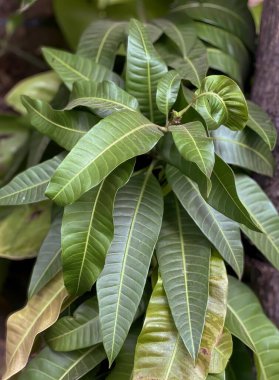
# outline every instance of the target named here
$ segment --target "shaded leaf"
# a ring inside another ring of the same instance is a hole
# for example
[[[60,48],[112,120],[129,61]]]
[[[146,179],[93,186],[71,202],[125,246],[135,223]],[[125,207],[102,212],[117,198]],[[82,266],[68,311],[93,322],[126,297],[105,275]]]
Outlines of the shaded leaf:
[[[243,82],[242,71],[239,61],[233,57],[226,53],[218,49],[210,47],[211,48],[207,48],[207,51],[208,63],[211,69],[217,70],[227,75],[237,82],[240,86],[243,86]]]
[[[181,77],[180,77],[179,73],[174,70],[169,71],[159,80],[156,95],[156,102],[159,109],[166,116],[168,121],[168,115],[170,110],[174,104],[176,100],[178,93],[181,81]]]
[[[224,330],[221,336],[218,340],[217,344],[214,348],[211,357],[210,363],[209,372],[215,374],[220,374],[224,372],[227,366],[229,360],[232,354],[233,346],[232,337],[230,333],[227,329],[224,329]]]

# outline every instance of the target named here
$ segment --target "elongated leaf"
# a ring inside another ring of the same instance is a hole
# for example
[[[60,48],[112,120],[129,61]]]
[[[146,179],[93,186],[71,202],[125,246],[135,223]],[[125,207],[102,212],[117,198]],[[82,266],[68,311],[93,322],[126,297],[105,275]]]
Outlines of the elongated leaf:
[[[71,109],[78,106],[84,106],[90,108],[94,113],[103,118],[114,112],[122,110],[127,110],[134,111],[138,109],[138,101],[133,97],[119,87],[115,83],[108,81],[104,81],[101,83],[97,83],[90,81],[80,81],[74,84],[71,96],[70,101],[66,107],[66,109]]]
[[[222,124],[233,130],[240,130],[244,128],[248,119],[248,110],[245,98],[237,84],[230,78],[220,75],[212,75],[207,77],[203,80],[199,89],[195,92],[194,107],[203,117],[209,129],[216,129]]]
[[[212,133],[213,138],[216,151],[222,158],[225,162],[251,170],[257,173],[272,176],[274,169],[274,160],[266,144],[252,131],[246,128],[240,132],[231,131],[227,128],[222,126]]]
[[[238,224],[232,221],[208,205],[201,195],[195,183],[184,175],[177,169],[169,165],[168,164],[166,172],[168,181],[182,205],[204,234],[218,250],[223,257],[231,266],[240,278],[243,271],[243,249],[240,238],[240,233]]]
[[[54,110],[51,106],[44,102],[24,96],[21,101],[28,111],[32,125],[41,133],[49,137],[62,147],[70,151],[83,135],[85,135],[88,130],[97,123],[98,119],[89,113],[69,111],[60,111]]]
[[[84,350],[80,350],[66,353],[56,352],[47,347],[40,352],[28,365],[20,376],[18,380],[33,380],[37,379],[44,380],[49,380],[50,378],[54,380],[74,380],[80,378],[94,368],[105,359],[105,353],[103,349],[100,345],[97,345]]]
[[[279,216],[275,207],[257,183],[250,177],[243,175],[236,175],[236,181],[237,191],[241,200],[255,220],[259,226],[263,233],[252,231],[245,226],[241,226],[242,230],[272,264],[279,270]]]
[[[95,297],[89,299],[80,305],[75,311],[72,317],[67,316],[60,319],[52,326],[48,330],[45,337],[48,344],[54,351],[71,351],[92,346],[102,341],[99,319],[97,298]]]
[[[113,237],[113,212],[114,200],[117,192],[128,180],[133,170],[134,164],[134,160],[130,160],[117,168],[98,186],[86,193],[75,203],[66,207],[64,212],[62,228],[62,252],[64,278],[65,284],[70,293],[75,294],[81,294],[91,289],[97,278],[103,269],[105,258]]]
[[[98,82],[100,82],[106,79],[116,81],[119,85],[121,81],[119,77],[104,66],[95,63],[90,59],[77,55],[72,54],[61,50],[50,48],[43,48],[43,54],[45,58],[48,63],[56,72],[68,88],[71,89],[74,82],[81,80],[92,80]]]
[[[199,122],[193,122],[178,126],[171,126],[169,129],[172,133],[175,144],[183,158],[186,160],[196,163],[200,170],[209,178],[210,178],[214,165],[215,160],[214,147],[213,141],[209,138],[207,136],[204,126]]]
[[[254,294],[247,286],[231,277],[229,279],[228,307],[226,321],[226,326],[230,332],[238,338],[251,349],[255,353],[258,376],[258,379],[276,379],[279,375],[278,361],[279,361],[279,331],[265,315],[258,300]]]
[[[154,47],[143,24],[133,19],[130,23],[129,30],[127,53],[126,87],[128,92],[137,99],[142,113],[152,121],[158,122],[163,119],[156,105],[156,93],[158,82],[167,71],[167,66],[160,57]]]
[[[126,22],[117,22],[109,20],[100,20],[96,21],[93,21],[89,26],[83,33],[79,43],[77,53],[80,55],[93,59],[94,62],[99,63],[109,68],[109,69],[113,69],[115,59],[118,48],[121,43],[125,37],[125,31],[127,24]]]
[[[210,205],[220,212],[233,220],[246,225],[250,229],[256,230],[258,233],[260,229],[253,217],[241,201],[237,193],[234,174],[231,168],[216,154],[215,160],[215,164],[211,178],[212,184],[212,189],[207,200]]]
[[[9,184],[0,189],[0,205],[19,205],[39,202],[47,199],[44,194],[51,177],[63,159],[63,155],[55,156],[55,157],[40,164],[30,168],[16,176]]]
[[[174,70],[171,70],[164,75],[159,81],[156,96],[156,102],[159,109],[166,116],[168,121],[168,115],[170,110],[174,104],[176,100],[178,93],[181,81],[181,77],[180,77],[179,73]]]
[[[53,222],[51,226],[50,230],[43,243],[38,254],[33,270],[28,290],[28,299],[32,298],[36,294],[51,280],[60,272],[62,268],[61,261],[61,224],[62,220],[61,215],[58,215]]]
[[[275,147],[277,138],[277,134],[276,129],[270,118],[264,110],[251,101],[248,101],[249,117],[247,124],[249,128],[250,128],[260,136],[267,144],[272,151]]]
[[[210,373],[219,374],[224,372],[227,366],[229,360],[232,354],[233,346],[232,337],[230,333],[227,329],[224,329],[223,333],[219,339],[217,345],[215,346],[211,356],[210,365],[209,371]]]
[[[240,86],[243,86],[243,78],[242,73],[243,71],[238,60],[226,53],[218,49],[214,48],[207,48],[207,51],[208,63],[211,69],[217,70],[227,75],[237,82]]]
[[[111,364],[119,352],[125,340],[139,304],[145,284],[153,251],[161,228],[163,209],[163,200],[159,184],[151,172],[152,166],[147,173],[140,174],[132,178],[124,188],[120,190],[117,196],[114,213],[114,221],[115,229],[114,238],[106,258],[104,270],[97,282],[97,291],[99,303],[101,324],[104,346]]]
[[[6,370],[2,380],[6,380],[21,370],[26,364],[36,336],[54,323],[58,317],[62,303],[67,296],[67,292],[63,284],[62,275],[58,275],[44,288],[36,295],[31,298],[23,309],[10,316],[7,323]]]
[[[90,131],[82,138],[59,167],[55,173],[47,189],[47,195],[60,204],[64,204],[72,203],[88,190],[97,185],[111,172],[118,166],[125,161],[138,155],[146,153],[155,145],[162,135],[156,126],[140,114],[135,112],[127,111],[121,111],[113,114],[101,121]]]
[[[205,321],[205,315],[208,298],[209,261],[211,252],[211,248],[210,244],[189,216],[184,210],[177,199],[174,194],[169,194],[165,201],[165,209],[162,227],[156,250],[159,266],[171,311],[175,324],[188,351],[193,358],[197,356],[200,344]]]

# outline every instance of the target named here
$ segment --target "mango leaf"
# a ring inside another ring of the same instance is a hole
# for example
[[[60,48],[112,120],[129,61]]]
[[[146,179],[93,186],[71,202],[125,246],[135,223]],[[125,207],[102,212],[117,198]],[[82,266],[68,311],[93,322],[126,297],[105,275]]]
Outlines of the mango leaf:
[[[124,163],[102,181],[102,183],[85,194],[74,204],[66,206],[64,213],[62,227],[62,251],[63,271],[65,284],[69,292],[73,294],[81,294],[90,290],[103,268],[106,255],[113,237],[113,212],[114,200],[117,192],[128,180],[134,168],[134,159]]]
[[[120,190],[117,196],[114,211],[114,222],[115,230],[113,240],[107,255],[104,269],[97,282],[97,292],[99,301],[101,326],[104,346],[111,366],[125,340],[141,299],[145,284],[153,251],[160,231],[163,213],[163,200],[159,184],[152,174],[152,164],[147,173],[139,174],[131,178],[127,185]]]
[[[165,200],[165,208],[163,222],[156,250],[160,270],[171,311],[176,326],[185,345],[191,357],[196,358],[198,353],[205,321],[205,315],[208,299],[208,290],[209,262],[211,251],[210,244],[196,225],[182,207],[174,194],[169,194]]]
[[[242,88],[243,84],[243,80],[242,71],[239,61],[228,54],[218,49],[210,47],[206,49],[208,59],[208,63],[211,69],[217,70],[227,75],[237,82]]]
[[[72,54],[61,50],[50,48],[43,48],[42,51],[45,58],[48,63],[56,72],[68,88],[71,90],[74,82],[81,80],[90,80],[98,82],[105,80],[112,80],[119,84],[122,82],[119,77],[104,66],[93,62],[92,60],[81,56]]]
[[[36,99],[43,100],[49,103],[57,92],[61,82],[57,74],[53,71],[49,71],[29,77],[28,78],[18,82],[8,93],[5,98],[6,103],[11,107],[20,113],[25,115],[26,110],[21,101],[21,95],[27,95]]]
[[[168,181],[182,205],[204,234],[218,250],[222,256],[230,265],[232,267],[239,277],[241,277],[243,270],[243,249],[240,238],[240,233],[238,224],[232,221],[214,209],[204,200],[199,191],[197,186],[177,169],[169,165],[168,164],[166,171]]]
[[[51,177],[63,159],[63,155],[59,155],[38,165],[32,167],[19,174],[8,184],[0,189],[0,205],[20,205],[39,202],[47,199],[44,194]]]
[[[157,126],[152,123],[139,113],[128,111],[121,111],[113,114],[101,121],[80,140],[56,171],[47,189],[47,195],[61,205],[72,203],[88,190],[97,185],[111,172],[118,166],[129,159],[141,154],[147,153],[158,141],[162,135]]]
[[[181,79],[179,73],[174,70],[169,71],[159,80],[156,95],[156,102],[159,109],[166,117],[166,121],[168,121],[168,115],[170,110],[174,104],[178,95],[179,87],[180,87]]]
[[[34,265],[32,274],[28,290],[28,298],[30,299],[36,294],[52,279],[60,272],[62,268],[61,261],[61,229],[62,219],[60,213],[52,223],[50,230],[43,243],[38,254],[35,265]]]
[[[200,170],[209,178],[210,178],[214,165],[215,158],[214,149],[214,145],[212,139],[208,138],[204,126],[199,122],[198,121],[176,126],[171,126],[169,129],[172,133],[175,144],[183,158],[186,160],[196,163]]]
[[[10,212],[8,216],[0,221],[0,257],[7,258],[14,260],[20,260],[35,257],[49,229],[50,223],[50,207],[49,203],[39,203],[34,205],[28,205],[15,208]]]
[[[245,226],[241,225],[242,230],[270,262],[279,270],[279,216],[275,207],[261,188],[253,179],[245,175],[236,175],[236,181],[237,191],[240,198],[243,203],[253,217],[263,233],[252,231]]]
[[[126,87],[128,93],[135,97],[138,100],[141,112],[153,122],[158,122],[162,120],[162,116],[156,104],[156,94],[157,86],[159,81],[167,71],[167,67],[155,49],[143,24],[136,20],[132,19],[129,26],[129,31],[127,53]]]
[[[224,329],[224,330],[221,336],[218,340],[217,344],[214,348],[211,356],[210,363],[209,372],[213,374],[220,374],[224,372],[227,366],[229,360],[232,354],[233,346],[232,337],[230,333],[227,329]]]
[[[99,20],[92,22],[82,35],[78,47],[77,52],[79,55],[87,57],[93,59],[94,62],[99,63],[105,66],[112,71],[113,68],[117,51],[121,43],[125,38],[125,31],[127,24],[126,22],[117,22],[109,20]]]
[[[205,78],[202,82],[200,87],[195,93],[195,97],[193,101],[193,106],[201,115],[204,119],[209,129],[215,129],[223,124],[228,128],[234,130],[239,130],[243,129],[247,122],[248,118],[248,110],[245,98],[238,85],[231,79],[221,75],[212,75]]]
[[[220,155],[225,162],[247,169],[251,170],[257,173],[272,176],[274,171],[274,159],[266,144],[252,131],[246,128],[240,132],[231,131],[223,126],[222,126],[217,130],[212,132],[212,135],[215,147],[216,153]]]
[[[103,118],[117,111],[126,110],[134,111],[138,109],[138,101],[111,81],[104,81],[100,83],[96,83],[91,81],[80,81],[74,84],[69,103],[68,104],[65,109],[71,109],[80,106],[84,106],[89,108],[97,115]]]
[[[208,203],[217,210],[231,219],[245,225],[249,228],[259,232],[260,228],[257,224],[253,217],[241,201],[238,195],[235,182],[235,177],[233,172],[231,168],[217,155],[215,157],[215,163],[212,174],[211,179],[212,185],[212,189],[207,200]]]
[[[50,376],[54,380],[60,380],[79,379],[94,368],[105,359],[105,353],[103,349],[100,345],[96,345],[87,349],[70,352],[64,352],[66,353],[52,351],[49,347],[44,348],[27,366],[19,377],[19,380],[30,380],[32,379],[49,380]]]
[[[32,125],[41,133],[49,137],[61,146],[67,150],[71,150],[81,137],[85,135],[87,131],[97,123],[99,119],[91,114],[81,111],[77,112],[73,111],[61,111],[55,110],[45,102],[27,97],[23,95],[22,100],[23,105],[26,107]]]
[[[235,380],[233,379],[232,379],[226,375],[226,372],[223,372],[219,374],[209,374],[206,379],[207,380]]]
[[[3,380],[6,380],[21,370],[26,365],[35,339],[38,334],[46,329],[54,323],[58,317],[62,303],[68,294],[63,283],[62,275],[60,274],[55,277],[52,281],[37,294],[32,297],[24,308],[18,311],[9,317],[7,324],[6,358],[6,372],[4,373]]]
[[[98,311],[98,302],[96,297],[93,297],[82,303],[75,311],[72,316],[66,316],[61,318],[52,326],[46,331],[45,337],[48,344],[54,351],[71,351],[92,346],[102,341]]]
[[[247,124],[247,126],[253,130],[256,133],[264,140],[272,151],[275,147],[277,138],[277,134],[276,129],[273,123],[269,117],[266,112],[264,112],[262,108],[258,106],[254,103],[248,100],[249,118]]]
[[[279,375],[278,360],[279,362],[279,334],[278,330],[270,320],[265,315],[258,300],[252,291],[245,285],[234,278],[230,276],[229,280],[228,307],[226,321],[226,326],[231,333],[239,339],[253,351],[255,355],[258,375],[258,379],[276,379]]]

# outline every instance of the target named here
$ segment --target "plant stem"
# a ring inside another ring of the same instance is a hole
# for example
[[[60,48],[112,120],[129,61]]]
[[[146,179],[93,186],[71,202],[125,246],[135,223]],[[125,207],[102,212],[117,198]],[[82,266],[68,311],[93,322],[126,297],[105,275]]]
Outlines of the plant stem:
[[[175,116],[179,117],[177,118],[182,118],[183,115],[191,108],[194,103],[194,101],[192,101],[192,102],[185,107],[185,108],[178,112],[176,112]]]
[[[144,0],[136,0],[136,6],[138,18],[144,23],[147,21],[146,13],[145,11]]]

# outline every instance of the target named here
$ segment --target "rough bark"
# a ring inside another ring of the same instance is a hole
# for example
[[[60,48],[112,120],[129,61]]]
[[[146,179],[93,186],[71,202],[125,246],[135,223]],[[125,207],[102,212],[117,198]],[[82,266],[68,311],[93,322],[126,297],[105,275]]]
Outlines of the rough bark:
[[[252,100],[266,110],[273,120],[279,133],[279,0],[265,0],[264,4],[257,55],[255,76],[252,91]],[[279,326],[279,273],[267,263],[254,262],[252,273],[252,282],[261,300],[262,304],[270,318]],[[257,177],[257,179],[279,211],[279,143],[275,150],[276,169],[274,178],[269,178]]]

